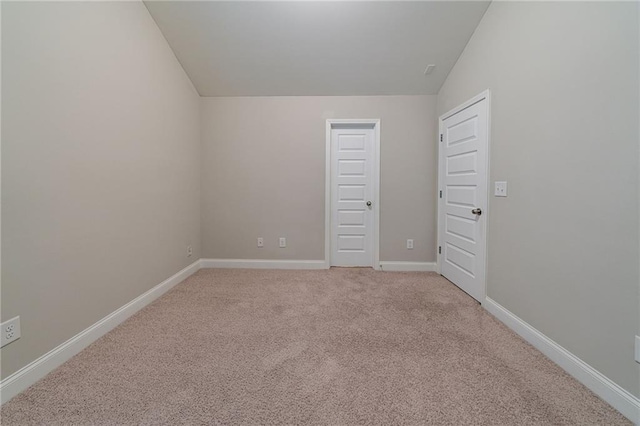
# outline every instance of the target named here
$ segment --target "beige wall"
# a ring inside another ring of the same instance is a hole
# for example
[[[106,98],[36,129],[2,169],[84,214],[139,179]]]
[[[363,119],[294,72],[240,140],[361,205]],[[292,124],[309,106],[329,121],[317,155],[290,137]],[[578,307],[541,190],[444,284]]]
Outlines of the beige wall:
[[[635,3],[591,3],[493,2],[438,95],[438,109],[441,114],[489,87],[492,91],[491,181],[508,180],[509,198],[490,198],[488,239],[488,292],[489,296],[632,393],[640,396],[640,365],[634,362],[634,335],[638,333],[638,54],[638,15]]]
[[[2,124],[2,321],[20,314],[23,338],[2,349],[2,378],[6,377],[194,261],[200,257],[199,154],[199,98],[142,2],[2,2]],[[186,258],[186,245],[194,246],[193,257]]]
[[[435,96],[373,96],[369,97],[268,97],[202,98],[201,118],[203,141],[202,164],[202,198],[203,258],[214,258],[324,260],[325,124],[327,118],[381,118],[380,259],[384,261],[436,261],[436,183],[437,177]],[[277,241],[280,236],[287,237],[287,249],[278,248]],[[406,250],[406,241],[409,237],[415,240],[415,250]],[[255,247],[258,236],[265,238],[265,248]]]

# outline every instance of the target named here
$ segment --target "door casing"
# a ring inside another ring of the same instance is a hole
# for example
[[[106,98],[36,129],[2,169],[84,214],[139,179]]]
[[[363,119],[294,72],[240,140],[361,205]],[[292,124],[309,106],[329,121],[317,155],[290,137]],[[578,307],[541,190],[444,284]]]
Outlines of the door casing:
[[[481,93],[447,112],[439,117],[437,141],[438,145],[438,189],[437,242],[438,247],[436,248],[437,258],[437,272],[441,275],[441,264],[442,254],[438,252],[438,248],[442,246],[443,239],[444,213],[443,202],[444,198],[439,198],[439,193],[443,190],[442,185],[444,181],[444,162],[443,153],[440,143],[440,136],[443,132],[443,121],[463,110],[483,100],[487,101],[487,121],[486,172],[487,197],[486,201],[485,224],[485,234],[484,243],[485,259],[484,276],[481,277],[482,291],[482,296],[479,302],[483,305],[487,295],[487,283],[488,261],[489,254],[488,249],[489,220],[490,208],[490,196],[491,190],[490,183],[491,179],[490,162],[491,130],[491,93],[489,88]]]
[[[355,126],[360,125],[364,127],[372,127],[374,134],[374,157],[372,186],[372,190],[374,195],[373,205],[373,209],[374,218],[372,231],[373,235],[373,269],[380,270],[379,247],[379,235],[380,223],[379,219],[380,201],[380,119],[326,119],[326,148],[325,157],[326,161],[325,170],[325,266],[327,269],[331,267],[331,211],[332,207],[331,198],[332,193],[331,174],[331,134],[334,126],[347,124]]]

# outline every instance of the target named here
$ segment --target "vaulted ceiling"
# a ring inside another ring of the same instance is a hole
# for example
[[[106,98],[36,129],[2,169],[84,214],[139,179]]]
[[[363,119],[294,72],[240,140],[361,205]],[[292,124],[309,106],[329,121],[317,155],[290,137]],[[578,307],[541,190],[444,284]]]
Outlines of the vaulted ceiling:
[[[200,94],[204,96],[400,95],[436,94],[482,17],[489,3],[484,1],[366,2],[298,1],[281,2],[207,1],[147,1],[145,4]],[[429,75],[423,74],[428,64],[437,65]]]

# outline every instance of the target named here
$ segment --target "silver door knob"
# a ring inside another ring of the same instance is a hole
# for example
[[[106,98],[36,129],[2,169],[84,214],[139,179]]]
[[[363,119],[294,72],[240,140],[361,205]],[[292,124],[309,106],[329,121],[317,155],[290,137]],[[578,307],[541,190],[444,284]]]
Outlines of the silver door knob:
[[[478,216],[480,216],[482,214],[482,210],[480,208],[476,208],[472,210],[472,213]]]
[[[369,208],[370,207],[372,206],[372,202],[371,201],[367,201],[366,204]]]

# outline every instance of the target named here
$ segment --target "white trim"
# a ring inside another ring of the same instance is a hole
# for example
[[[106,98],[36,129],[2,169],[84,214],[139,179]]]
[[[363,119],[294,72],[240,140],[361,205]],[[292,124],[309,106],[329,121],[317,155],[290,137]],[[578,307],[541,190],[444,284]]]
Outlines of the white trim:
[[[483,307],[528,342],[601,398],[608,403],[634,423],[640,424],[640,399],[625,390],[598,371],[521,319],[487,296]]]
[[[373,125],[374,131],[374,144],[375,154],[373,184],[373,190],[374,198],[373,202],[374,218],[373,236],[374,256],[372,267],[376,270],[380,270],[379,252],[380,216],[380,163],[381,159],[380,144],[381,126],[380,119],[326,119],[326,126],[325,174],[325,269],[331,267],[331,130],[334,124],[354,124]]]
[[[442,241],[441,230],[440,230],[442,221],[441,217],[442,213],[442,206],[441,206],[443,198],[442,199],[439,192],[443,191],[442,186],[443,180],[442,175],[444,167],[443,164],[441,143],[440,138],[443,133],[443,115],[438,120],[438,132],[436,136],[436,140],[438,149],[438,160],[437,183],[437,213],[436,218],[437,224],[436,234],[437,232],[436,262],[436,266],[438,274],[442,274],[441,261],[441,253]]]
[[[490,96],[490,89],[487,89],[482,92],[461,104],[453,108],[440,116],[440,120],[445,120],[450,117],[467,108],[479,102],[484,99],[488,99]]]
[[[331,264],[331,184],[331,133],[332,123],[330,120],[326,120],[325,163],[325,252],[324,259],[326,269],[330,268]]]
[[[134,314],[200,269],[200,259],[113,312],[81,332],[6,378],[0,382],[0,399],[3,404],[42,378],[88,346],[123,322]]]
[[[436,262],[416,262],[394,261],[380,261],[380,269],[383,271],[419,271],[432,272],[437,270],[437,266]]]
[[[491,171],[490,167],[491,145],[491,93],[490,88],[486,90],[440,116],[438,122],[438,133],[436,136],[438,147],[438,154],[437,213],[437,246],[441,248],[442,242],[441,227],[443,223],[441,218],[442,210],[442,200],[439,196],[439,191],[442,190],[441,185],[443,178],[442,174],[444,169],[441,153],[440,136],[443,130],[443,121],[453,115],[481,101],[486,99],[487,105],[487,145],[486,162],[487,196],[486,200],[485,239],[485,264],[483,282],[482,299],[479,301],[482,305],[487,296],[487,279],[489,250],[488,248],[489,223],[491,184]],[[436,247],[436,271],[441,275],[441,255]]]
[[[252,259],[201,259],[201,268],[226,268],[249,269],[278,269],[305,270],[328,269],[324,260],[274,260]]]

